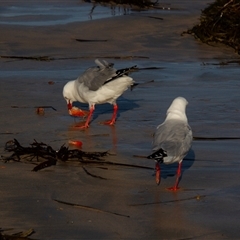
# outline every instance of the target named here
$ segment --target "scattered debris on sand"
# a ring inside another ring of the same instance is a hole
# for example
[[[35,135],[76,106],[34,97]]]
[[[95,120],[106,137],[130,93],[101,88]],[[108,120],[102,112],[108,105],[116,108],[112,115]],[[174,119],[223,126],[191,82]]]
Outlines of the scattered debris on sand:
[[[46,144],[42,142],[37,142],[36,140],[28,147],[24,147],[15,139],[8,141],[5,145],[5,150],[9,152],[13,152],[11,156],[3,158],[4,161],[25,161],[37,164],[37,166],[33,168],[33,171],[38,171],[47,167],[51,166],[56,165],[57,161],[60,160],[62,161],[75,160],[82,162],[93,161],[101,161],[104,156],[108,155],[108,151],[102,152],[85,152],[81,150],[77,149],[70,150],[67,146],[62,145],[58,151],[54,150],[51,146]]]
[[[240,55],[240,0],[217,0],[211,4],[207,8],[203,10],[200,19],[200,23],[191,29],[184,33],[192,34],[195,38],[200,39],[203,43],[212,44],[220,43],[232,47]]]
[[[137,168],[148,169],[152,170],[153,168],[146,166],[131,164],[109,161],[107,161],[103,158],[111,154],[107,151],[99,152],[89,152],[83,151],[79,149],[70,149],[63,144],[58,151],[54,150],[51,146],[46,144],[42,142],[37,142],[36,140],[28,147],[24,147],[19,143],[17,139],[12,139],[14,140],[7,141],[5,145],[5,151],[12,152],[11,156],[5,157],[1,156],[1,160],[6,162],[11,161],[30,163],[37,165],[31,171],[38,171],[51,166],[56,165],[58,160],[66,162],[66,161],[73,162],[78,162],[84,165],[94,164],[103,165]],[[94,175],[88,172],[88,170],[83,168],[86,174],[99,178],[104,179],[104,178]]]

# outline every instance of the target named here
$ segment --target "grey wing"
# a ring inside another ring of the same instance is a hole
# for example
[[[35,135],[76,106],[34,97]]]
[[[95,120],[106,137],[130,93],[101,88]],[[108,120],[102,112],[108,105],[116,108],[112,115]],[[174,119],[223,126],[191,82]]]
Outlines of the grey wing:
[[[174,157],[183,158],[188,152],[191,147],[192,139],[192,131],[189,125],[185,123],[177,123],[173,121],[168,122],[170,123],[160,125],[154,134],[153,149],[155,151],[161,148],[166,151],[168,156],[170,157]]]
[[[82,83],[89,88],[89,90],[95,91],[99,89],[107,80],[116,75],[116,69],[112,68],[113,64],[109,64],[107,61],[103,60],[99,61],[101,60],[96,59],[95,62],[98,66],[87,69],[82,75],[77,78],[79,79],[77,79],[79,83]]]
[[[184,142],[185,142],[184,144],[185,156],[187,153],[190,149],[192,144],[193,136],[191,127],[188,125],[185,127],[187,128],[186,131],[186,137]]]

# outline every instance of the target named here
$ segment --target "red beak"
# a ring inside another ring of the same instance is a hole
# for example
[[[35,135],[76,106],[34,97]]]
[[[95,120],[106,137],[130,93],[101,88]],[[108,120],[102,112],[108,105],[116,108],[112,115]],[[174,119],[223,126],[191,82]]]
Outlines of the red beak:
[[[71,104],[70,99],[67,105],[69,111],[70,110],[72,109],[72,102]]]

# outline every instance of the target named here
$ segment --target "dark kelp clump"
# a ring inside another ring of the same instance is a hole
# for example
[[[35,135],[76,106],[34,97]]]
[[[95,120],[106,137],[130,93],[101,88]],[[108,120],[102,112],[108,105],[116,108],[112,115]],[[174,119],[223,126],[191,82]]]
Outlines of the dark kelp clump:
[[[66,162],[70,160],[73,161],[78,161],[83,163],[99,161],[102,161],[102,157],[108,155],[108,151],[102,152],[87,152],[76,149],[71,150],[63,145],[62,145],[58,151],[54,150],[51,146],[46,144],[42,142],[37,142],[36,140],[28,147],[24,147],[15,139],[8,141],[5,145],[5,150],[12,153],[12,155],[3,159],[5,161],[22,161],[35,163],[37,165],[33,169],[33,171],[38,171],[47,167],[52,166],[56,164],[58,160]]]
[[[82,151],[78,149],[70,149],[66,146],[62,145],[59,150],[55,150],[49,145],[42,142],[37,142],[36,140],[27,147],[22,146],[16,139],[12,139],[14,140],[7,141],[5,145],[5,151],[12,153],[10,156],[6,157],[1,156],[1,160],[6,161],[4,162],[10,161],[14,161],[27,163],[31,163],[37,165],[31,171],[37,171],[51,166],[56,165],[57,161],[70,162],[77,162],[83,165],[87,165],[91,164],[98,165],[104,165],[135,168],[148,169],[152,170],[152,168],[150,167],[139,165],[108,161],[103,158],[111,154],[107,151],[99,152],[90,152]],[[85,172],[93,177],[104,179],[106,179],[95,175],[88,172],[86,168],[82,167]]]
[[[231,47],[240,55],[240,0],[217,0],[208,7],[202,11],[200,19],[200,23],[191,29],[186,32],[193,35],[198,39],[199,39],[204,43],[210,44],[211,43],[221,43]]]
[[[4,233],[10,230],[13,230],[11,229],[5,229],[5,230],[0,228],[0,240],[32,240],[34,239],[28,237],[30,236],[34,233],[36,232],[32,229],[29,229],[25,231],[18,232],[13,234],[6,234]]]
[[[153,7],[158,4],[158,0],[154,1],[146,0],[95,0],[93,1],[85,0],[85,2],[97,3],[103,5],[107,5],[105,4],[112,5],[123,5],[136,6],[142,8],[146,8]]]

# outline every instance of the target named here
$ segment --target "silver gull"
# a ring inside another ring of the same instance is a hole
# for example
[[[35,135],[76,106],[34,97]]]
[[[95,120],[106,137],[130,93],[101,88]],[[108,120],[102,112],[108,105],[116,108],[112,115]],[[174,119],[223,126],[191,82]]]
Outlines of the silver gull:
[[[166,118],[164,122],[158,126],[154,134],[153,143],[153,153],[147,157],[150,159],[155,159],[156,163],[156,183],[159,184],[161,179],[160,172],[160,163],[170,164],[178,161],[178,168],[176,174],[176,181],[174,186],[168,189],[175,191],[178,189],[179,180],[181,176],[181,172],[182,160],[187,154],[191,147],[192,139],[192,131],[188,123],[188,120],[186,114],[186,107],[188,103],[186,99],[182,97],[178,97],[174,99],[167,111]]]
[[[66,101],[68,106],[69,114],[73,116],[88,116],[84,125],[80,127],[84,129],[89,127],[89,124],[92,116],[95,109],[95,105],[98,104],[109,103],[113,105],[113,114],[111,120],[103,122],[104,124],[113,125],[115,124],[117,116],[118,106],[116,102],[117,98],[123,94],[131,85],[135,85],[133,79],[126,75],[131,71],[137,66],[135,66],[128,68],[117,70],[113,68],[113,64],[111,64],[104,60],[100,60],[96,59],[95,62],[98,65],[88,69],[81,75],[75,80],[70,81],[64,86],[63,91],[63,95]],[[72,103],[76,101],[89,104],[89,113],[80,109],[76,107],[73,107]]]

